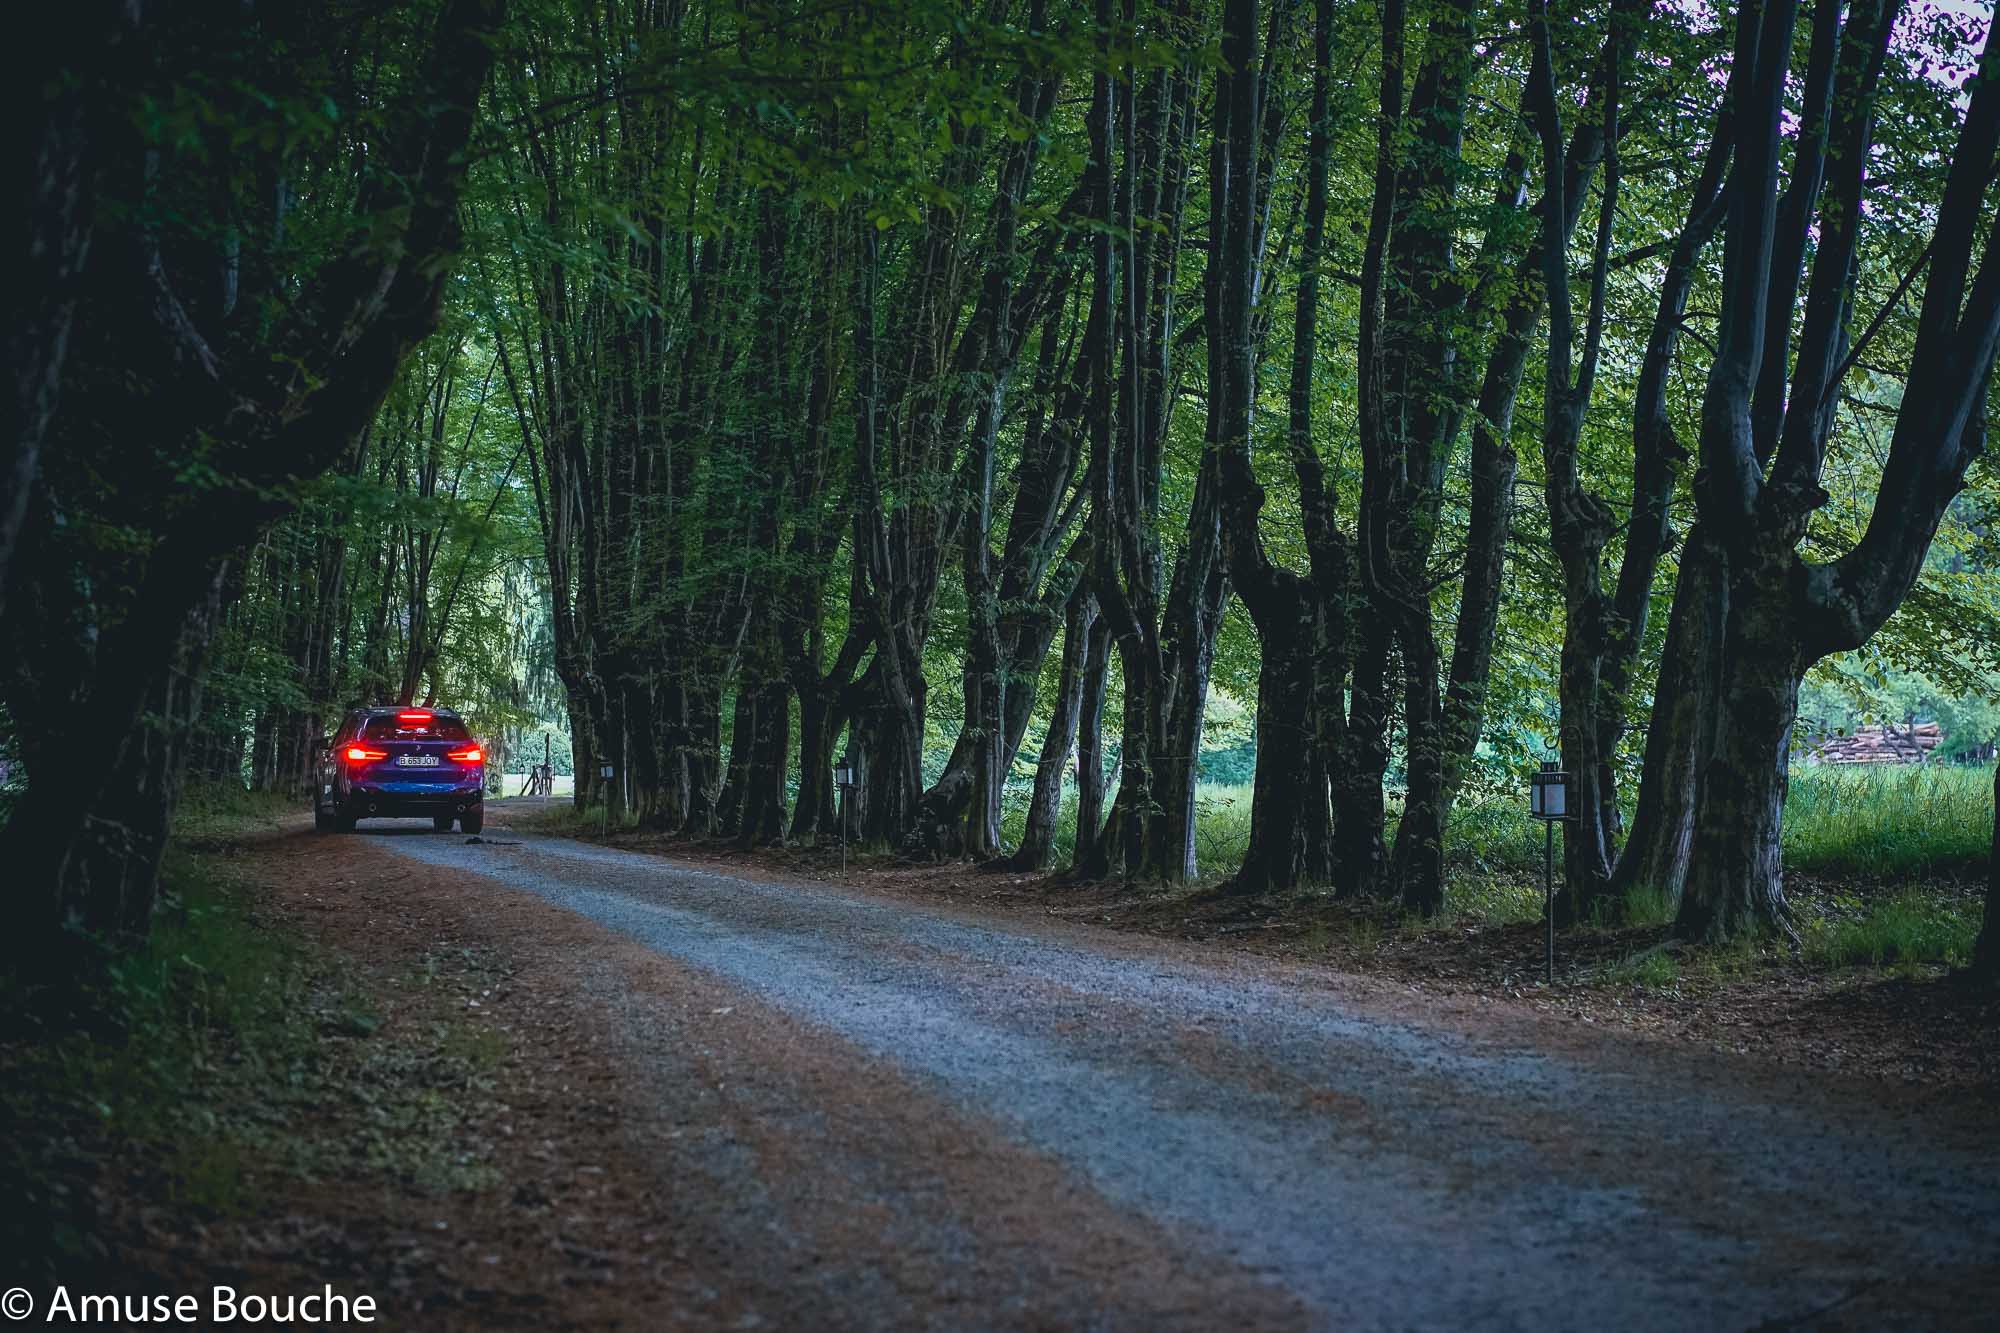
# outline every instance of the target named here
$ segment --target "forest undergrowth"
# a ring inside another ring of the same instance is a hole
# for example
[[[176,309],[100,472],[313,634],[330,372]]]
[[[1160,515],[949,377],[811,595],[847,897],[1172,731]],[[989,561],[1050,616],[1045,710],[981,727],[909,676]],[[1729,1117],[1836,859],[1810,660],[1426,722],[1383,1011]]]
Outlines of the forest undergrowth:
[[[493,1033],[430,1002],[477,961],[448,956],[386,987],[273,915],[237,854],[299,803],[278,796],[210,791],[189,794],[165,868],[162,919],[143,950],[101,954],[98,965],[53,986],[13,973],[0,977],[0,1111],[10,1128],[0,1152],[0,1188],[11,1201],[0,1236],[20,1275],[121,1291],[143,1278],[129,1269],[130,1251],[151,1246],[150,1218],[170,1215],[220,1229],[246,1223],[290,1195],[333,1181],[433,1196],[489,1185],[492,1173],[461,1133],[472,1102],[489,1091],[504,1051]]]

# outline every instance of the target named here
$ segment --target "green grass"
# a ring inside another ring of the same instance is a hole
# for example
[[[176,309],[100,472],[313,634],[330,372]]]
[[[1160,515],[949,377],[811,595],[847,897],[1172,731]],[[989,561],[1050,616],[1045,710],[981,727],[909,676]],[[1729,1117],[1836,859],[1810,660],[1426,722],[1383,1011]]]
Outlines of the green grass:
[[[1205,877],[1231,873],[1240,866],[1249,847],[1253,786],[1246,784],[1199,784],[1195,799],[1195,846],[1197,863]]]
[[[1490,873],[1502,871],[1540,873],[1543,864],[1545,829],[1543,823],[1527,814],[1525,788],[1521,794],[1465,793],[1454,803],[1447,832],[1446,853],[1451,869]],[[1559,871],[1561,850],[1558,844],[1554,852]]]
[[[1960,966],[1968,960],[1981,925],[1977,909],[1971,901],[1909,891],[1864,905],[1852,899],[1837,899],[1828,915],[1804,922],[1801,934],[1806,958],[1827,967],[1942,964]]]
[[[1249,844],[1252,787],[1248,784],[1203,784],[1197,787],[1195,841],[1197,862],[1206,878],[1232,872],[1241,862]],[[1074,854],[1077,812],[1075,786],[1066,784],[1052,840],[1052,866],[1067,866]],[[1025,831],[1028,793],[1011,791],[1002,813],[1002,839],[1009,847],[1018,845]],[[1105,792],[1105,809],[1108,814],[1117,793],[1115,782]]]
[[[1543,888],[1539,879],[1470,869],[1453,871],[1446,898],[1446,912],[1450,917],[1490,925],[1515,924],[1542,919],[1545,909]]]
[[[1989,855],[1994,817],[1990,768],[1930,765],[1794,766],[1791,775],[1783,825],[1783,856],[1787,868],[1817,874],[1891,879],[1920,877],[1977,866]],[[1525,798],[1497,793],[1463,796],[1453,809],[1447,852],[1455,868],[1539,873],[1543,853],[1541,825],[1525,813]],[[1643,902],[1634,905],[1636,922],[1659,914]]]
[[[1824,878],[1877,881],[1913,881],[1965,872],[1982,864],[1990,848],[1993,820],[1990,770],[1933,764],[1918,766],[1796,766],[1791,777],[1783,833],[1785,867]],[[1447,913],[1456,920],[1503,925],[1538,919],[1543,911],[1541,882],[1545,827],[1527,814],[1524,793],[1474,790],[1455,802],[1447,838]],[[1214,882],[1235,872],[1249,843],[1252,785],[1204,783],[1196,791],[1196,854],[1203,881]],[[1666,926],[1674,920],[1674,905],[1665,895],[1642,886],[1629,895],[1614,923],[1627,926]],[[580,812],[559,801],[526,817],[531,828],[588,835],[600,827],[600,808]],[[1065,868],[1073,857],[1076,815],[1075,786],[1067,784],[1053,840],[1052,866]],[[1024,783],[1009,787],[1002,822],[1003,842],[1016,847],[1023,833],[1028,792]],[[1392,799],[1385,832],[1392,840],[1400,812]],[[1107,808],[1116,795],[1115,786],[1106,793]]]
[[[1669,894],[1651,885],[1636,886],[1628,892],[1624,901],[1622,919],[1625,925],[1663,927],[1672,923],[1677,915],[1677,903]]]
[[[280,818],[309,812],[309,803],[304,796],[249,792],[236,786],[190,785],[176,805],[172,836],[184,845],[195,846],[232,841],[254,833],[268,831]]]
[[[1985,768],[1927,765],[1799,766],[1794,769],[1785,810],[1783,856],[1788,868],[1820,874],[1903,880],[1962,870],[1982,863],[1990,853],[1993,825],[1992,772]]]

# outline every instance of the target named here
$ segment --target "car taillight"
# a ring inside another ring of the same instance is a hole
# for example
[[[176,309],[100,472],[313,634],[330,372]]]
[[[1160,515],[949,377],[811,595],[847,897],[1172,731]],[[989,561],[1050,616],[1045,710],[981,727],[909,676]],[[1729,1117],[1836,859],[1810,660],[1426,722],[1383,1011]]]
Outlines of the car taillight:
[[[417,710],[400,712],[397,716],[400,723],[407,724],[428,725],[434,716],[427,711]]]
[[[351,762],[363,762],[387,758],[386,752],[366,749],[358,746],[350,746],[345,753],[345,757]]]
[[[464,750],[449,753],[449,758],[455,762],[466,763],[477,763],[483,761],[483,753],[481,749],[475,746]]]

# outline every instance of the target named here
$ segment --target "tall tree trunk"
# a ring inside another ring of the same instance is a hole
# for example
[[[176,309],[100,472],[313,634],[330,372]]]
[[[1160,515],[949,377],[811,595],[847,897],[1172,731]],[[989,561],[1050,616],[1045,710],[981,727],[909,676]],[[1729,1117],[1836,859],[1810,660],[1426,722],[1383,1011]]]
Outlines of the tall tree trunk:
[[[1579,347],[1570,286],[1566,227],[1571,175],[1566,157],[1546,5],[1537,3],[1530,18],[1534,52],[1529,98],[1542,148],[1544,197],[1541,255],[1549,318],[1542,450],[1552,542],[1563,572],[1564,634],[1559,675],[1560,745],[1564,766],[1571,776],[1572,822],[1564,837],[1566,917],[1576,920],[1608,895],[1617,810],[1607,783],[1612,757],[1602,751],[1602,664],[1610,636],[1611,607],[1602,587],[1602,555],[1615,529],[1610,507],[1584,485],[1579,455],[1583,426],[1594,386],[1604,327],[1609,254],[1620,180],[1617,140],[1627,7],[1614,3],[1606,42],[1599,107],[1604,176],[1593,254],[1587,325]],[[1588,173],[1574,187],[1588,187]]]
[[[822,830],[833,831],[835,793],[832,783],[833,746],[838,729],[838,718],[832,703],[819,690],[802,690],[799,696],[799,740],[798,744],[799,786],[788,837],[795,843],[815,842]]]
[[[784,836],[786,783],[790,745],[790,686],[781,678],[773,675],[758,688],[754,696],[749,761],[743,775],[742,805],[737,834],[739,847],[746,848],[780,842]]]
[[[1632,503],[1602,665],[1598,749],[1606,757],[1616,755],[1626,731],[1633,680],[1647,629],[1657,568],[1673,542],[1668,510],[1687,452],[1679,444],[1667,407],[1667,383],[1699,257],[1722,217],[1722,179],[1729,155],[1729,136],[1721,126],[1712,139],[1688,215],[1669,262],[1641,369],[1633,409],[1634,486]],[[1704,630],[1714,626],[1721,593],[1712,576],[1719,568],[1716,550],[1692,540],[1685,546],[1655,692],[1652,724],[1648,729],[1635,817],[1612,872],[1608,894],[1621,899],[1640,884],[1678,904],[1690,849],[1698,728],[1686,715],[1690,707],[1703,716],[1711,705],[1690,691],[1707,689],[1697,664],[1716,662],[1718,647]],[[1608,809],[1617,810],[1615,780],[1607,773],[1603,796]]]
[[[1445,755],[1445,796],[1448,806],[1456,797],[1482,735],[1491,668],[1505,582],[1507,546],[1511,532],[1518,456],[1508,440],[1514,403],[1534,321],[1514,313],[1524,303],[1518,302],[1509,309],[1508,327],[1490,361],[1487,380],[1472,428],[1469,515],[1458,615],[1444,701]],[[1492,368],[1511,362],[1511,377]]]
[[[1430,611],[1428,562],[1435,535],[1442,479],[1463,410],[1456,400],[1457,331],[1464,301],[1463,284],[1453,275],[1454,198],[1460,172],[1464,110],[1472,59],[1471,5],[1454,1],[1434,8],[1407,110],[1402,102],[1405,7],[1397,0],[1381,10],[1383,36],[1374,201],[1364,252],[1357,361],[1361,385],[1359,421],[1364,470],[1359,571],[1371,614],[1386,620],[1401,655],[1408,785],[1392,874],[1396,890],[1410,909],[1433,914],[1443,905],[1444,717],[1435,629]]]
[[[90,553],[44,544],[33,595],[47,638],[31,647],[12,603],[27,599],[16,568],[5,633],[8,710],[17,723],[26,716],[43,648],[65,658],[64,709],[50,716],[27,792],[0,836],[0,861],[28,892],[13,945],[27,955],[59,942],[65,918],[104,923],[120,933],[145,929],[159,852],[185,758],[185,723],[197,716],[196,690],[226,565],[292,509],[302,484],[334,466],[373,419],[410,349],[436,326],[458,238],[459,203],[476,103],[491,63],[502,7],[496,0],[449,0],[421,66],[385,108],[372,158],[349,205],[356,228],[317,270],[290,275],[282,307],[252,331],[211,343],[203,302],[176,289],[181,267],[160,232],[132,223],[120,265],[96,264],[79,312],[102,338],[92,352],[117,370],[66,435],[67,447],[123,462],[131,455],[111,421],[143,425],[164,456],[202,457],[217,479],[143,519],[151,527],[114,579],[96,580]],[[96,178],[136,220],[151,200],[163,157],[127,127]],[[240,52],[182,13],[167,10],[136,17],[196,65],[173,75],[199,78],[237,69]],[[55,495],[45,472],[28,504],[36,526],[73,501],[102,502],[104,487],[73,475],[74,492]],[[162,707],[175,719],[170,737],[145,724]],[[286,164],[275,157],[258,164],[276,176]]]
[[[1385,620],[1363,610],[1358,628],[1349,707],[1342,748],[1334,763],[1334,887],[1341,896],[1380,897],[1387,891],[1388,861],[1384,835],[1385,823],[1384,783],[1389,761],[1387,672],[1391,635]]]
[[[2000,148],[2000,60],[1989,32],[1939,206],[1909,372],[1874,504],[1860,542],[1828,565],[1808,565],[1797,553],[1812,513],[1830,498],[1819,484],[1842,373],[1877,89],[1899,6],[1892,0],[1854,4],[1841,37],[1831,104],[1843,108],[1831,131],[1812,267],[1789,386],[1773,439],[1759,437],[1751,392],[1769,338],[1784,338],[1789,329],[1765,327],[1773,315],[1771,259],[1789,214],[1775,198],[1794,10],[1782,5],[1741,16],[1732,86],[1738,141],[1724,254],[1726,307],[1703,401],[1698,511],[1724,556],[1726,590],[1711,746],[1697,785],[1693,860],[1676,921],[1681,935],[1711,941],[1788,927],[1779,850],[1790,738],[1801,676],[1817,659],[1867,643],[1913,587],[1938,525],[1985,440],[1984,413],[2000,332],[2000,228],[1989,226],[1976,271],[1974,263]]]
[[[1056,828],[1059,821],[1064,773],[1076,740],[1079,717],[1083,708],[1087,653],[1097,621],[1095,604],[1086,587],[1080,584],[1071,594],[1065,617],[1060,675],[1051,715],[1039,755],[1021,843],[1004,865],[1013,871],[1044,872],[1053,860]]]
[[[1691,861],[1697,782],[1712,740],[1726,602],[1722,554],[1697,524],[1683,550],[1648,729],[1634,817],[1612,878],[1612,893],[1622,896],[1641,891],[1660,894],[1669,905],[1678,905]]]
[[[1995,814],[1993,838],[1988,867],[1988,881],[1981,932],[1975,945],[1971,966],[1972,973],[1977,980],[1989,985],[2000,982],[2000,767],[1996,767],[1994,779],[1994,796]]]
[[[1310,705],[1313,655],[1309,620],[1293,628],[1260,635],[1262,651],[1258,683],[1256,730],[1257,770],[1252,794],[1250,834],[1242,865],[1224,891],[1246,895],[1291,890],[1307,878],[1308,805],[1317,798],[1324,805],[1323,786],[1315,786]]]
[[[1151,778],[1157,816],[1143,830],[1149,842],[1136,867],[1128,857],[1126,877],[1176,884],[1192,881],[1199,872],[1196,854],[1197,809],[1196,799],[1206,704],[1228,589],[1220,539],[1220,486],[1213,463],[1204,470],[1208,485],[1198,483],[1186,545],[1176,569],[1164,616],[1161,653],[1171,672],[1163,687],[1167,709],[1156,736]],[[1126,826],[1138,832],[1142,826],[1136,819]]]
[[[1740,935],[1791,930],[1791,914],[1782,889],[1781,828],[1799,686],[1805,669],[1800,650],[1801,636],[1790,586],[1795,558],[1788,543],[1758,552],[1753,562],[1740,549],[1730,560],[1728,613],[1712,743],[1698,775],[1691,861],[1676,925],[1683,937],[1720,943]]]
[[[1112,635],[1101,615],[1089,626],[1077,726],[1077,773],[1078,795],[1071,875],[1091,880],[1109,873],[1109,833],[1105,818],[1105,757],[1102,733],[1102,718],[1108,682]]]
[[[168,662],[156,669],[126,668],[141,675],[132,724],[120,742],[97,754],[78,750],[60,712],[27,708],[31,698],[18,689],[9,696],[31,782],[5,829],[19,884],[39,886],[40,892],[22,898],[14,940],[35,942],[17,957],[33,970],[62,969],[85,940],[121,949],[144,937],[150,927],[158,872],[194,726],[199,719],[209,643],[218,617],[225,570],[215,571],[203,600],[181,618]],[[34,555],[42,537],[32,529],[21,550]],[[39,687],[59,694],[73,682],[48,681]],[[140,722],[139,709],[151,715],[151,723]]]
[[[120,40],[135,41],[123,19],[79,6],[49,10],[19,36],[26,46],[16,54],[31,68],[61,73],[54,78],[14,80],[7,97],[11,125],[4,178],[11,183],[5,247],[16,275],[4,300],[5,356],[12,382],[5,419],[0,425],[0,614],[6,609],[9,564],[26,523],[43,442],[57,416],[74,314],[90,252],[95,220],[90,114],[107,56]]]
[[[1407,909],[1434,917],[1444,906],[1444,744],[1439,654],[1433,625],[1427,614],[1420,619],[1412,616],[1404,620],[1398,637],[1404,666],[1406,794],[1392,859],[1397,894]]]

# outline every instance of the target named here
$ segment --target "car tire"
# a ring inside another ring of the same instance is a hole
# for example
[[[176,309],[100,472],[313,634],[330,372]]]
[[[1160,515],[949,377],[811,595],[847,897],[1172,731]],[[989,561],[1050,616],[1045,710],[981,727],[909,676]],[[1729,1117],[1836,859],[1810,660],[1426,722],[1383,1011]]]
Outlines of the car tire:
[[[450,832],[453,822],[453,817],[449,814],[433,816],[433,827],[436,832]]]
[[[337,826],[337,818],[332,812],[323,807],[316,804],[314,812],[314,824],[316,832],[327,833],[335,831]]]
[[[483,809],[479,807],[474,807],[458,815],[458,822],[461,830],[468,835],[475,835],[480,833],[483,827]]]
[[[346,834],[354,832],[358,818],[350,813],[342,811],[335,814],[334,819],[335,832]]]

